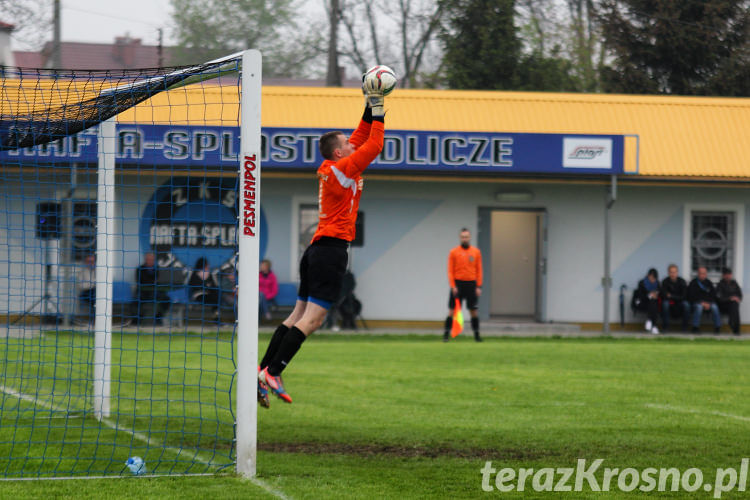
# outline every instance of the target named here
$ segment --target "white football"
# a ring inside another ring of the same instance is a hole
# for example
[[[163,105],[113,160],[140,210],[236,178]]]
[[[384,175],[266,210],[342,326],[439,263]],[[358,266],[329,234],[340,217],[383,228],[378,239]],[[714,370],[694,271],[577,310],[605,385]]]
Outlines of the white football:
[[[377,65],[367,70],[363,77],[363,81],[365,88],[369,88],[375,90],[381,90],[385,96],[393,91],[397,84],[397,78],[394,71],[390,67],[383,65]]]

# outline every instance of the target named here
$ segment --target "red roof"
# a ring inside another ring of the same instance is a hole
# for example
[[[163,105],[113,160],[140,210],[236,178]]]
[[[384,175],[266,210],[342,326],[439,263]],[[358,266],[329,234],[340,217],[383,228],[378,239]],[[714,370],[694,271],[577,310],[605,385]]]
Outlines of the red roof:
[[[16,67],[29,68],[39,68],[43,67],[43,60],[41,52],[17,51],[13,51],[13,53]]]
[[[14,29],[15,29],[15,25],[7,23],[0,21],[0,29],[4,30],[11,31]]]
[[[114,44],[75,42],[60,42],[61,59],[60,68],[86,70],[102,69],[111,70],[141,68],[152,68],[169,65],[172,52],[172,47],[163,47],[161,62],[159,56],[159,46],[141,44],[141,40],[127,37],[117,37]],[[15,51],[16,66],[34,68],[51,67],[52,42],[47,42],[40,53]]]

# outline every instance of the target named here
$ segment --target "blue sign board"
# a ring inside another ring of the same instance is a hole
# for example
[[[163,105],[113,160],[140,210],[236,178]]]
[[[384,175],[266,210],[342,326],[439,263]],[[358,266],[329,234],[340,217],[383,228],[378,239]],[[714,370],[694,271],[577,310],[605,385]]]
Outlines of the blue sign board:
[[[205,259],[212,269],[234,267],[237,248],[237,217],[238,203],[235,178],[227,178],[173,177],[156,189],[146,206],[141,217],[139,231],[141,252],[155,252],[162,267],[168,266],[189,269],[193,268],[198,259]],[[260,209],[260,257],[264,257],[268,242],[268,229],[264,212]]]
[[[624,140],[623,135],[573,135],[557,134],[386,130],[383,152],[370,167],[368,171],[414,171],[438,173],[520,173],[574,174],[619,174],[623,172]],[[118,165],[122,168],[135,167],[234,170],[238,169],[239,128],[159,125],[118,124],[116,143]],[[329,129],[267,127],[262,129],[262,167],[273,169],[316,169],[322,161],[318,148],[318,138]],[[50,163],[95,163],[97,150],[96,132],[91,130],[47,144],[19,150],[0,152],[0,164]]]

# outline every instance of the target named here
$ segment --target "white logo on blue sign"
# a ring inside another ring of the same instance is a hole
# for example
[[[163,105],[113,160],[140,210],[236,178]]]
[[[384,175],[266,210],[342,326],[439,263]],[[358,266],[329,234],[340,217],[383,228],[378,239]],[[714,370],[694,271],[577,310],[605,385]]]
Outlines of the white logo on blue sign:
[[[194,177],[173,178],[157,188],[143,212],[139,228],[141,252],[155,252],[160,265],[182,268],[193,268],[198,259],[203,258],[208,260],[211,269],[234,267],[236,262],[237,246],[237,216],[238,202],[236,178],[209,179]],[[260,255],[264,257],[267,244],[267,226],[262,207],[260,213]]]

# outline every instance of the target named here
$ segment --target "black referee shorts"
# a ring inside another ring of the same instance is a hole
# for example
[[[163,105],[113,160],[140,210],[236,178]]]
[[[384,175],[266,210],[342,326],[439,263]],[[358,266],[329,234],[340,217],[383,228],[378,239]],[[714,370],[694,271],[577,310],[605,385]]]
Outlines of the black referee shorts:
[[[305,301],[309,301],[327,309],[339,298],[343,277],[346,271],[348,260],[348,242],[337,238],[323,237],[313,243],[306,249],[300,262],[300,283],[298,291],[298,299]]]
[[[456,298],[463,302],[464,300],[468,309],[473,310],[477,309],[478,305],[478,299],[476,293],[477,286],[476,281],[465,281],[455,280],[455,283],[458,293],[455,297],[451,288],[448,305],[449,309],[454,309]]]

